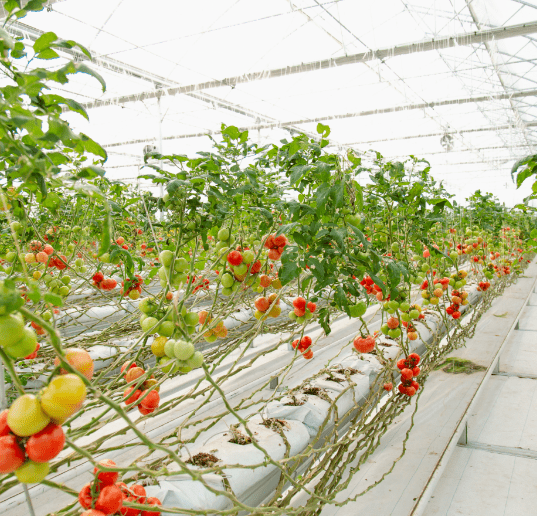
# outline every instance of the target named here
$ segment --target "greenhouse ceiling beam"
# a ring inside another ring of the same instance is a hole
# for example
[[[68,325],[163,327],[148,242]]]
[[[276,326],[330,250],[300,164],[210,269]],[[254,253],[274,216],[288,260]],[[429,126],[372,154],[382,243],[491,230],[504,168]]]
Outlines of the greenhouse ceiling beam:
[[[481,44],[494,39],[499,40],[537,32],[537,21],[527,23],[460,34],[447,37],[425,40],[383,49],[376,50],[334,58],[327,59],[259,72],[249,73],[237,76],[188,85],[168,88],[158,91],[150,91],[142,93],[115,97],[108,99],[95,101],[81,104],[87,109],[139,101],[166,95],[170,96],[189,93],[201,90],[228,86],[233,88],[238,84],[287,76],[371,61],[415,53],[476,44]]]
[[[537,89],[509,94],[504,93],[500,94],[456,99],[434,102],[404,105],[381,109],[363,111],[359,112],[297,120],[287,122],[263,124],[239,128],[242,130],[250,130],[284,128],[291,125],[295,126],[308,123],[323,122],[334,120],[360,117],[373,115],[384,114],[442,106],[481,102],[485,102],[497,100],[505,100],[511,98],[517,98],[533,96],[537,96]],[[199,137],[209,135],[219,134],[221,131],[207,131],[166,137],[162,139],[183,139]],[[104,145],[105,148],[154,141],[154,139],[139,139],[122,142],[113,143]],[[296,129],[300,132],[304,131]]]
[[[500,130],[517,129],[518,127],[513,124],[505,124],[494,126],[470,129],[466,129],[458,131],[451,131],[431,133],[427,134],[404,136],[399,137],[364,141],[343,144],[347,146],[367,144],[394,141],[398,141],[410,139],[425,138],[438,136],[442,136],[445,134],[450,134],[454,135],[481,132],[496,131]],[[525,124],[525,127],[537,127],[537,122],[530,122]]]

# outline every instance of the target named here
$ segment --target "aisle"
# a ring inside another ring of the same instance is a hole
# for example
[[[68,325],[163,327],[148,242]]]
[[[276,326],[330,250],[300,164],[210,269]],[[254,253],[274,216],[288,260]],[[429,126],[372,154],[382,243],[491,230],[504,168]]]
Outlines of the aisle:
[[[501,375],[486,378],[497,354],[519,316],[519,328],[503,347],[501,372],[511,373],[537,374],[537,348],[532,353],[532,339],[537,340],[537,292],[535,288],[537,265],[533,263],[528,268],[524,276],[497,298],[479,323],[474,337],[464,347],[451,355],[466,359],[486,368],[471,374],[452,375],[439,370],[431,374],[420,400],[405,454],[392,471],[378,486],[363,494],[366,489],[389,469],[401,453],[404,437],[409,427],[413,406],[401,414],[383,437],[377,450],[354,476],[350,484],[336,499],[343,500],[357,496],[357,500],[342,506],[327,506],[322,512],[322,516],[358,516],[372,514],[379,516],[456,515],[505,514],[497,511],[499,502],[484,504],[475,494],[489,501],[502,492],[508,494],[510,477],[527,476],[528,483],[519,483],[520,490],[533,491],[528,487],[537,485],[537,472],[531,477],[526,470],[536,464],[533,459],[456,446],[452,459],[448,458],[462,428],[460,424],[466,415],[481,385],[484,394],[478,399],[479,412],[471,416],[469,441],[531,449],[537,455],[537,380]],[[427,506],[424,499],[444,456],[448,465],[431,501]],[[531,510],[516,508],[507,514],[527,515],[536,514],[537,495],[527,495],[526,501]],[[460,482],[461,476],[485,469],[486,477]],[[522,493],[513,491],[512,498],[520,503]],[[461,512],[466,503],[469,510]],[[525,306],[527,299],[533,306]],[[492,463],[498,459],[498,467]],[[461,501],[452,505],[454,499]]]
[[[463,440],[455,449],[426,508],[425,516],[517,516],[537,514],[537,302],[537,294],[533,294],[519,322],[519,327],[509,340],[500,361],[499,369],[490,379],[475,411],[469,416],[466,444]]]

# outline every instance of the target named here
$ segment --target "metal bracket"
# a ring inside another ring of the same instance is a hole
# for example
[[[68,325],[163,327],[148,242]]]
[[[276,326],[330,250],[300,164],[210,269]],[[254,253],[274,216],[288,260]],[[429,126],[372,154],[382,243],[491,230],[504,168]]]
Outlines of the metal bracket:
[[[499,356],[493,369],[491,374],[496,375],[500,373],[500,358]]]
[[[278,383],[279,379],[278,376],[276,376],[270,381],[269,388],[273,390],[274,390],[278,387]]]

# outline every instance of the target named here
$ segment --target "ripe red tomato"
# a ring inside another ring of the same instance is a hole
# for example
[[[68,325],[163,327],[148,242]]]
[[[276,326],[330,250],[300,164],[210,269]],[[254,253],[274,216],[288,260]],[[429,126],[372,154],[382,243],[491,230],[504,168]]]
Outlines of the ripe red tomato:
[[[153,497],[150,497],[146,499],[146,505],[157,506],[158,506],[162,505],[161,501],[157,498]],[[145,511],[142,511],[140,516],[161,516],[161,512],[147,511],[143,510]]]
[[[51,422],[46,428],[30,437],[26,445],[26,452],[31,460],[38,463],[48,462],[58,455],[62,450],[65,443],[65,436],[62,427]]]
[[[95,509],[102,511],[106,515],[115,514],[113,513],[119,512],[122,507],[123,499],[122,493],[119,487],[113,485],[109,485],[102,488],[95,503]]]
[[[25,460],[24,452],[18,443],[16,437],[12,435],[7,435],[0,437],[0,473],[10,473],[21,467]]]
[[[5,409],[1,414],[0,412],[0,437],[4,436],[9,434],[10,430],[10,429],[7,423],[7,418],[9,410]]]
[[[119,474],[118,472],[103,471],[99,469],[99,466],[94,468],[94,475],[97,475],[97,478],[101,485],[112,485],[118,480]],[[117,466],[115,462],[109,459],[105,459],[97,463],[103,466],[109,468],[113,468]]]

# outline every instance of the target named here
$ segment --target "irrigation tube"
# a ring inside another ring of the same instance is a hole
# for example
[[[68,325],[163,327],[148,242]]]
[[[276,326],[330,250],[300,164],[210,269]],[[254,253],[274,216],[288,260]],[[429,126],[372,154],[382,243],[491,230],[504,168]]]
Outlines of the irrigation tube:
[[[465,431],[467,422],[470,414],[476,406],[482,393],[485,389],[488,381],[499,361],[502,352],[505,346],[511,337],[517,326],[521,315],[535,289],[537,282],[537,275],[534,280],[531,288],[517,316],[511,326],[486,373],[458,425],[453,432],[451,440],[443,453],[419,498],[410,516],[422,516],[425,512],[426,508],[431,497],[434,493],[436,487],[463,432]]]

